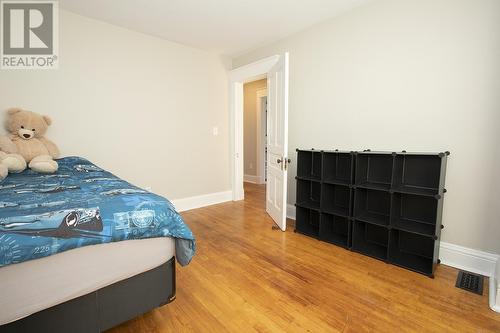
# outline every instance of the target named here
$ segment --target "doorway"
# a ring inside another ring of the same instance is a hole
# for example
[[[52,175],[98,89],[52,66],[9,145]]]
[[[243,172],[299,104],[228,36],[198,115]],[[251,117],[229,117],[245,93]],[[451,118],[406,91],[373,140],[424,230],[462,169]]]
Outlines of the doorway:
[[[243,119],[244,131],[244,149],[243,153],[244,167],[244,182],[253,184],[264,185],[267,179],[266,170],[266,151],[267,147],[266,143],[267,131],[267,78],[262,79],[250,82],[244,84],[244,115]]]
[[[231,150],[230,154],[231,166],[231,174],[233,201],[244,200],[244,176],[245,172],[244,153],[244,84],[267,78],[267,96],[266,103],[267,107],[266,136],[265,140],[267,144],[266,157],[267,162],[264,172],[266,180],[266,211],[282,231],[286,230],[287,171],[290,161],[288,157],[288,84],[289,80],[288,69],[288,53],[274,56],[234,69],[230,73],[229,92],[231,139]]]

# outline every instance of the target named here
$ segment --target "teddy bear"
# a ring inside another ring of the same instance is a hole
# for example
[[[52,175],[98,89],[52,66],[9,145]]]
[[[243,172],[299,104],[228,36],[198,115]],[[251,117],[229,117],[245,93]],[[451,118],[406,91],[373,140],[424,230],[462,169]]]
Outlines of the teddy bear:
[[[8,174],[8,167],[1,162],[0,163],[0,181],[1,181],[6,178],[6,177]],[[0,162],[2,157],[2,155],[1,157],[2,152],[0,152]]]
[[[41,173],[52,173],[58,171],[58,164],[54,159],[59,158],[59,150],[55,143],[44,137],[45,133],[52,122],[48,116],[43,116],[36,113],[18,108],[10,108],[7,112],[6,128],[9,134],[5,136],[0,136],[0,180],[6,177],[5,168],[7,168],[9,173],[19,173],[26,169],[27,166],[34,171]]]

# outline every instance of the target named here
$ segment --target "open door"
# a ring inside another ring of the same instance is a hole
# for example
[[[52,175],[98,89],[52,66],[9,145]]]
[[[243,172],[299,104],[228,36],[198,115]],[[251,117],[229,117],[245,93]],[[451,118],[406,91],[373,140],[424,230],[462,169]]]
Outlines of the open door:
[[[266,192],[266,211],[270,215],[281,230],[286,231],[287,185],[287,171],[289,160],[287,156],[288,152],[288,53],[283,54],[268,73],[268,80],[267,84],[268,94],[267,133],[267,154],[268,168]]]

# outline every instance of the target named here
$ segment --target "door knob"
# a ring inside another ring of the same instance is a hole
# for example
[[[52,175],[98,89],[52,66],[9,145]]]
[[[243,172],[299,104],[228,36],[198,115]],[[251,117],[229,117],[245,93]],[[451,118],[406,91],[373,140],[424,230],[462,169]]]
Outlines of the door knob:
[[[291,162],[291,159],[287,158],[288,159],[284,159],[284,168],[286,171],[288,167]]]
[[[277,160],[278,165],[279,164],[283,161],[279,158]]]

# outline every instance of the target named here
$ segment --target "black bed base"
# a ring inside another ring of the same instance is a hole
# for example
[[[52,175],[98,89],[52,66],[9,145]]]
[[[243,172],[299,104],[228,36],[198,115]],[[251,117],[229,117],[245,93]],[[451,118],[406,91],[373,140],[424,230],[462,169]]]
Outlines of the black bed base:
[[[24,318],[8,324],[0,326],[0,333],[64,333],[78,333],[101,332],[124,322],[153,309],[171,302],[175,299],[176,288],[175,269],[175,257],[166,263],[151,270],[113,284],[93,292],[36,313]]]

